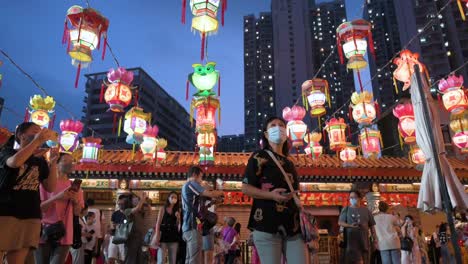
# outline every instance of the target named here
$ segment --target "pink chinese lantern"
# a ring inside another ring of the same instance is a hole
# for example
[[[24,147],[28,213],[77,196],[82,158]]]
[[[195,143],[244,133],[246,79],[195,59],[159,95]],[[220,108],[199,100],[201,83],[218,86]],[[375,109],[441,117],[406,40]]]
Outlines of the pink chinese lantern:
[[[296,105],[291,108],[287,107],[283,108],[283,118],[288,121],[287,126],[287,133],[288,137],[292,140],[293,147],[297,148],[303,146],[303,139],[307,131],[307,126],[302,120],[304,117],[306,112],[304,108]]]
[[[143,154],[143,159],[146,160],[151,160],[154,158],[157,146],[157,142],[158,143],[156,138],[158,134],[159,130],[157,126],[155,124],[154,126],[148,125],[145,132],[143,134],[143,140],[140,146],[141,150]]]
[[[317,133],[313,132],[315,133],[307,133],[304,138],[304,141],[308,144],[304,149],[305,153],[315,159],[319,158],[322,154],[324,148],[320,145],[320,141],[322,137],[321,133]]]
[[[326,113],[325,104],[328,101],[330,107],[331,107],[331,103],[329,95],[329,85],[326,79],[315,78],[310,80],[305,81],[302,85],[302,90],[303,104],[306,108],[307,111],[310,105],[310,113],[312,117],[320,117]]]
[[[400,135],[403,139],[405,144],[414,144],[416,141],[416,136],[415,132],[416,128],[413,106],[411,102],[406,102],[396,106],[393,110],[393,115],[399,119],[398,130]]]
[[[442,99],[444,107],[452,114],[459,114],[465,111],[465,109],[468,109],[468,99],[463,88],[463,76],[459,76],[451,75],[447,79],[443,79],[439,82],[438,87],[439,87],[439,91],[443,94]]]
[[[358,70],[363,68],[367,66],[367,63],[364,58],[367,50],[367,46],[366,37],[369,44],[370,52],[375,56],[374,46],[373,42],[371,29],[372,25],[368,21],[361,19],[356,20],[342,23],[337,29],[337,46],[340,58],[341,63],[344,64],[343,54],[348,59],[347,68],[349,69]]]
[[[354,160],[356,159],[357,155],[356,147],[355,147],[348,143],[346,147],[345,147],[339,152],[339,156],[341,160],[342,160],[344,164],[342,165],[346,166],[351,165]]]
[[[425,160],[425,156],[422,150],[416,145],[412,145],[410,148],[410,153],[411,161],[415,164],[417,165],[424,164],[426,159]]]
[[[454,134],[453,133],[452,139],[453,143],[456,147],[460,149],[461,153],[465,153],[464,154],[468,153],[468,112],[464,112],[466,113],[464,115],[452,116],[450,124],[450,127]]]
[[[59,140],[60,144],[60,152],[72,154],[79,144],[78,135],[82,132],[83,128],[83,124],[79,121],[75,120],[62,120],[60,123],[60,128],[62,132],[62,133]]]
[[[376,128],[378,127],[374,125],[372,126],[361,129],[361,132],[359,138],[361,146],[363,156],[366,158],[380,158],[381,154],[382,140],[380,131]]]
[[[377,115],[375,104],[372,100],[373,94],[366,91],[360,93],[354,92],[352,95],[351,100],[352,104],[350,106],[352,109],[352,117],[358,124],[363,125],[370,125],[376,117]]]
[[[101,138],[89,137],[82,139],[83,145],[83,149],[82,158],[79,162],[86,163],[98,163],[99,157],[99,151],[102,146],[101,147],[101,142],[102,142]]]
[[[220,108],[220,102],[218,98],[214,96],[207,97],[194,97],[191,104],[191,110],[190,115],[192,118],[194,110],[196,110],[196,129],[205,131],[206,130],[214,130],[216,127],[216,113]],[[218,113],[218,119],[221,117]]]
[[[419,65],[419,70],[420,68],[421,73],[425,73],[428,74],[426,68],[419,60],[419,53],[413,53],[408,50],[404,50],[400,52],[400,56],[394,59],[393,63],[396,64],[397,68],[393,73],[395,90],[398,94],[398,88],[395,79],[404,83],[403,90],[404,91],[410,87],[411,77],[414,71],[414,67],[416,64]]]
[[[106,103],[109,104],[109,110],[113,112],[118,113],[124,112],[124,110],[130,103],[132,99],[132,87],[131,87],[134,76],[134,73],[131,71],[126,71],[126,68],[120,67],[116,69],[111,69],[107,74],[107,79],[109,83],[104,82],[101,88],[100,102],[104,98]],[[104,85],[108,86],[104,94]]]
[[[346,133],[345,133],[347,126],[347,124],[345,123],[343,118],[331,118],[326,124],[325,128],[323,129],[327,131],[330,144],[330,149],[333,151],[338,151],[345,147],[347,143],[346,140]]]

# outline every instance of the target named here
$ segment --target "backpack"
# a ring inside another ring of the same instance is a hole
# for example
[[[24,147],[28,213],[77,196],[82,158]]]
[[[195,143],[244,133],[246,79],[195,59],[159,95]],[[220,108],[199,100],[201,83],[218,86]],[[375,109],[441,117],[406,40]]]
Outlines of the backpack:
[[[212,228],[216,225],[218,220],[218,216],[217,214],[210,211],[207,209],[212,205],[211,201],[207,206],[206,201],[207,199],[204,197],[197,197],[196,200],[199,200],[195,202],[196,206],[195,206],[197,213],[197,217],[200,221],[202,224],[202,236],[204,236],[208,235],[211,229]]]

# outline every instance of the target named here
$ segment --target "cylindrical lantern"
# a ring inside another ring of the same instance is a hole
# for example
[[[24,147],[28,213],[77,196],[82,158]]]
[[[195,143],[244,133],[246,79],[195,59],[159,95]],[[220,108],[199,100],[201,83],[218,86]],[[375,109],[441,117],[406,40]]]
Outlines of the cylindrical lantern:
[[[310,113],[312,117],[320,117],[326,113],[325,104],[327,100],[330,104],[329,91],[329,86],[327,80],[318,78],[305,81],[302,85],[303,104],[307,109],[310,105]]]
[[[451,75],[447,79],[443,79],[439,82],[438,87],[439,87],[439,91],[443,94],[442,99],[444,107],[452,114],[459,114],[468,109],[468,99],[463,88],[463,76],[459,76]]]
[[[347,144],[347,146],[342,149],[339,154],[340,159],[344,162],[345,165],[351,163],[355,160],[357,156],[356,147],[352,146],[351,144]]]
[[[416,136],[415,132],[416,126],[415,122],[413,106],[411,102],[406,102],[396,106],[393,110],[393,115],[399,119],[398,130],[400,135],[403,139],[406,144],[414,144],[416,141]]]
[[[452,139],[453,143],[456,147],[460,149],[461,153],[468,153],[468,112],[464,112],[466,113],[464,115],[452,116],[450,124],[450,127],[454,134],[453,133]]]
[[[133,107],[125,114],[124,131],[129,135],[131,135],[142,136],[144,132],[145,132],[147,127],[147,123],[150,122],[151,117],[151,113],[145,113],[142,108],[138,107]]]
[[[214,147],[212,146],[206,147],[200,147],[199,152],[200,157],[199,158],[199,165],[202,166],[209,166],[214,165]]]
[[[382,143],[381,135],[380,131],[376,128],[378,127],[374,125],[372,126],[361,129],[361,132],[359,138],[361,146],[363,156],[366,158],[380,158],[381,156],[381,141]]]
[[[414,164],[418,165],[420,164],[424,164],[426,159],[425,160],[425,156],[422,150],[415,144],[413,145],[411,145],[410,150],[411,160]]]
[[[217,140],[217,136],[215,131],[200,131],[197,136],[197,145],[200,147],[210,147],[215,145]]]
[[[70,154],[73,153],[78,146],[79,144],[78,135],[82,132],[83,128],[83,124],[79,121],[71,120],[62,120],[60,123],[60,128],[62,132],[62,133],[59,140],[60,144],[60,152],[66,153]]]
[[[314,133],[309,133],[304,136],[304,141],[309,144],[304,148],[305,153],[315,159],[319,158],[321,156],[323,152],[323,148],[320,144],[320,139],[321,141],[322,135],[319,133],[312,132]]]
[[[337,29],[337,46],[339,53],[341,62],[343,63],[343,51],[346,58],[348,59],[347,68],[355,70],[361,69],[367,66],[367,63],[364,58],[367,50],[367,45],[366,38],[367,38],[370,46],[370,50],[373,55],[374,53],[373,40],[371,31],[372,25],[367,21],[362,19],[358,19],[350,22],[345,22],[340,25]]]
[[[347,127],[347,125],[344,120],[343,118],[331,118],[326,124],[325,128],[323,129],[327,131],[330,144],[330,148],[332,151],[336,151],[340,150],[345,147],[347,143],[346,140],[346,136],[345,131]]]
[[[196,110],[196,131],[213,131],[216,127],[216,112],[220,106],[220,102],[218,98],[214,96],[207,97],[194,97],[191,104],[191,116],[193,115],[193,111]]]
[[[351,101],[353,105],[351,105],[352,109],[353,107],[352,114],[353,119],[360,125],[370,125],[376,117],[376,110],[373,102],[372,101],[372,93],[365,91],[359,93],[355,92],[352,94]]]
[[[167,140],[166,140],[163,138],[159,138],[157,142],[157,151],[156,158],[158,162],[161,162],[165,160],[166,158],[166,154],[164,150],[167,146]]]
[[[143,154],[143,159],[147,160],[151,160],[154,158],[157,146],[157,142],[158,143],[156,138],[159,130],[157,126],[155,124],[154,126],[148,125],[146,130],[143,135],[143,140],[140,146],[141,149]]]
[[[110,110],[113,112],[123,112],[125,107],[126,107],[130,104],[132,97],[131,84],[133,80],[134,74],[130,71],[126,71],[125,68],[120,67],[116,70],[112,69],[107,73],[107,78],[109,83],[104,82],[107,87],[104,96],[106,103],[109,104]]]
[[[283,118],[288,121],[287,126],[287,136],[291,139],[293,147],[297,148],[303,146],[303,139],[307,131],[307,126],[302,120],[304,117],[306,112],[304,108],[296,105],[291,108],[287,107],[283,108]]]
[[[427,72],[424,65],[419,62],[419,53],[413,53],[408,50],[404,50],[400,52],[399,57],[395,58],[393,62],[397,67],[393,73],[393,78],[404,83],[402,90],[404,91],[410,87],[411,81],[411,77],[414,71],[414,65],[418,65],[421,72]]]
[[[99,155],[99,151],[101,147],[101,142],[103,141],[99,138],[92,137],[82,138],[83,144],[83,149],[82,158],[80,161],[83,163],[98,163]]]
[[[53,122],[52,118],[54,114],[55,101],[51,96],[43,97],[40,95],[35,95],[30,98],[29,109],[29,121],[34,123],[43,128],[50,127]]]

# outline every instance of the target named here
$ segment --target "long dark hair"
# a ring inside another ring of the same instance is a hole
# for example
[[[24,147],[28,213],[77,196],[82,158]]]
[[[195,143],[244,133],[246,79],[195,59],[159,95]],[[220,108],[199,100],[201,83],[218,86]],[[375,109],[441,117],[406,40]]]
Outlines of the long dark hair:
[[[36,125],[35,123],[31,122],[25,122],[23,123],[22,123],[16,127],[15,134],[11,136],[10,137],[7,142],[2,145],[1,148],[2,150],[7,149],[13,149],[14,147],[15,142],[18,142],[19,145],[22,142],[19,142],[19,137],[23,134],[31,127]]]
[[[267,150],[272,150],[272,147],[271,147],[267,138],[265,135],[265,132],[267,132],[269,123],[270,123],[275,120],[279,120],[284,123],[285,127],[286,125],[286,121],[283,119],[279,117],[274,116],[269,118],[268,118],[264,124],[262,131],[261,139],[262,141],[263,146],[262,149]],[[284,156],[288,156],[289,154],[289,145],[287,140],[286,142],[284,142],[282,149],[282,153]]]
[[[170,202],[169,200],[172,194],[176,195],[177,199],[177,203],[175,204],[174,204],[173,208],[173,212],[175,212],[179,210],[179,203],[180,201],[178,193],[174,191],[171,191],[168,196],[164,205],[164,209],[166,209],[170,206]]]

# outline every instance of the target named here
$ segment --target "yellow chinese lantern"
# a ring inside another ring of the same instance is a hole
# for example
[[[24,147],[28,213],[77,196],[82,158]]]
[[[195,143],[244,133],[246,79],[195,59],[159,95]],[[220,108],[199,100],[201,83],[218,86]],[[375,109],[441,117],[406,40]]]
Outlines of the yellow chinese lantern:
[[[459,114],[465,111],[468,107],[468,99],[463,88],[463,76],[458,76],[452,75],[447,78],[440,81],[438,85],[439,91],[443,94],[442,99],[444,107],[452,114]]]
[[[55,117],[54,112],[55,104],[55,100],[49,96],[43,97],[40,95],[35,95],[30,98],[29,109],[26,113],[25,120],[29,120],[29,121],[34,123],[43,128],[49,128],[53,127]]]
[[[309,80],[305,81],[302,85],[302,90],[303,104],[306,108],[307,111],[310,105],[310,113],[312,117],[320,117],[326,113],[325,104],[328,100],[329,108],[331,103],[329,95],[329,86],[327,80],[318,78],[316,78]]]
[[[346,133],[345,133],[347,126],[343,118],[331,118],[326,124],[325,128],[323,129],[327,131],[330,144],[330,149],[333,151],[338,151],[345,147],[347,143],[346,140]]]
[[[156,158],[158,162],[161,162],[165,160],[166,158],[166,154],[164,150],[167,146],[167,140],[163,138],[159,138],[157,142],[157,151]]]

